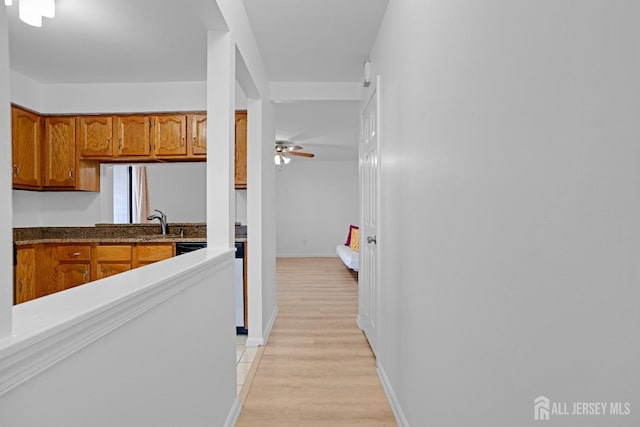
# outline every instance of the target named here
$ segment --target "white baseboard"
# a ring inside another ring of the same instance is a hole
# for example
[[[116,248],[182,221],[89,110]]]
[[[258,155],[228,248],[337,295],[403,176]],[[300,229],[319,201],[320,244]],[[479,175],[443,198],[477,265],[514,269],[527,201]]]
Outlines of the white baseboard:
[[[225,422],[224,427],[234,427],[236,424],[242,410],[242,406],[238,397],[236,397],[232,406]]]
[[[268,341],[271,332],[276,320],[278,313],[278,307],[276,306],[269,321],[265,330],[263,338],[264,340],[264,344],[262,345],[266,345]]]
[[[333,257],[337,257],[337,255],[334,251],[333,253],[322,253],[318,254],[314,253],[310,254],[277,254],[276,256],[279,258],[318,258]]]
[[[406,417],[403,412],[399,402],[391,384],[379,360],[377,362],[377,371],[385,393],[389,402],[395,418],[397,423],[399,427],[410,427]]]
[[[266,345],[267,342],[274,324],[277,317],[278,311],[278,307],[276,306],[269,321],[265,330],[262,337],[248,337],[245,346],[248,347],[257,347]]]

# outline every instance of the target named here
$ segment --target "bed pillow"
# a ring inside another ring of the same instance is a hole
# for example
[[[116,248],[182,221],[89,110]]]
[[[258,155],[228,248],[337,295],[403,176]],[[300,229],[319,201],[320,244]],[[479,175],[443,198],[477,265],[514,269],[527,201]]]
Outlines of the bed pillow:
[[[358,229],[358,226],[352,225],[350,225],[350,226],[346,242],[345,241],[345,246],[350,246],[352,230],[355,228],[356,229]]]
[[[350,245],[349,245],[355,252],[359,252],[359,228],[356,227],[351,229],[350,241]]]

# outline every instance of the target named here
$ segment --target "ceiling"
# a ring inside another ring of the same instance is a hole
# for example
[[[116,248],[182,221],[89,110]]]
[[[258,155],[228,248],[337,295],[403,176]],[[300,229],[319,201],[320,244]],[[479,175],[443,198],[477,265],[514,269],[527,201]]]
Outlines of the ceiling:
[[[185,7],[185,2],[166,0],[56,0],[56,16],[52,19],[44,18],[42,27],[29,26],[18,19],[18,0],[13,6],[7,7],[10,41],[10,63],[12,69],[41,83],[107,83],[140,82],[206,81],[206,54],[207,30],[226,28],[215,1],[210,0],[188,0],[189,7]]]
[[[225,24],[214,0],[56,0],[56,18],[43,18],[43,27],[35,28],[18,21],[18,5],[7,7],[10,39],[10,67],[17,72],[45,84],[198,81],[206,81],[206,34],[208,29],[225,29]],[[372,46],[385,10],[388,0],[243,0],[270,79],[279,82],[357,82],[362,80],[362,65]],[[339,160],[356,159],[359,129],[358,102],[324,102],[276,103],[276,138],[295,141],[316,154],[315,160]]]
[[[389,0],[243,0],[270,79],[275,82],[362,82],[363,63],[368,57]],[[276,140],[289,140],[303,146],[305,150],[317,154],[314,159],[296,157],[295,161],[305,162],[316,161],[356,160],[358,155],[359,121],[359,103],[342,101],[315,101],[317,102],[275,103],[276,125]]]
[[[362,66],[372,46],[388,2],[388,0],[243,0],[271,81],[360,82],[362,75]]]
[[[295,157],[296,161],[304,162],[315,161],[333,161],[356,160],[358,156],[359,116],[359,102],[327,102],[321,101],[319,102],[287,103],[276,103],[275,107],[276,127],[276,140],[283,140],[290,141],[302,146],[305,152],[312,152],[317,156],[313,159]]]

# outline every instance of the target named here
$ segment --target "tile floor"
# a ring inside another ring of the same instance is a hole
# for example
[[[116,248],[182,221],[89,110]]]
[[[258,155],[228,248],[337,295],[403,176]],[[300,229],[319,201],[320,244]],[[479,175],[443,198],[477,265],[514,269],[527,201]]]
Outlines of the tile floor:
[[[252,366],[259,352],[259,348],[251,347],[247,348],[245,344],[247,339],[247,335],[237,335],[236,344],[237,381],[237,392],[240,397],[242,390],[245,385],[249,386],[252,379],[250,375]]]

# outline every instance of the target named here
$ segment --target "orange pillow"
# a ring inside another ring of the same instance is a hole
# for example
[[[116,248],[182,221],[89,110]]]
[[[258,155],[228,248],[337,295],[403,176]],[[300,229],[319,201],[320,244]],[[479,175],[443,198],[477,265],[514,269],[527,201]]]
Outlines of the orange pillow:
[[[352,228],[351,230],[350,241],[350,245],[349,245],[354,251],[359,252],[359,229],[357,228]]]
[[[351,238],[351,232],[353,228],[358,229],[359,227],[355,225],[350,225],[350,226],[346,242],[345,241],[345,246],[350,246]]]

